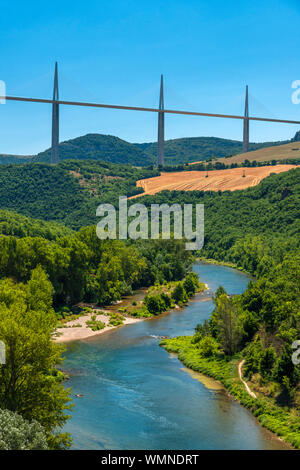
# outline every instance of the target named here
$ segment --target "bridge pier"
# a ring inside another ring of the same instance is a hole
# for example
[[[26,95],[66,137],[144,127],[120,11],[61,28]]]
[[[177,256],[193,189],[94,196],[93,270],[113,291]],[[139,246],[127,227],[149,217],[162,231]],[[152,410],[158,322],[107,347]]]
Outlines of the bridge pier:
[[[158,116],[158,154],[157,163],[158,167],[163,167],[164,165],[164,113],[159,111]],[[163,75],[161,75],[160,95],[159,102],[159,110],[163,110],[164,108],[164,103],[163,82]]]
[[[244,114],[245,118],[243,124],[243,153],[245,153],[249,151],[249,118],[248,120],[249,114],[248,94],[248,85],[246,85],[246,89],[245,106],[245,112]]]
[[[59,161],[59,104],[54,101],[59,101],[58,78],[58,67],[56,61],[55,65],[54,84],[53,94],[52,115],[52,136],[51,159],[51,163],[54,164]]]

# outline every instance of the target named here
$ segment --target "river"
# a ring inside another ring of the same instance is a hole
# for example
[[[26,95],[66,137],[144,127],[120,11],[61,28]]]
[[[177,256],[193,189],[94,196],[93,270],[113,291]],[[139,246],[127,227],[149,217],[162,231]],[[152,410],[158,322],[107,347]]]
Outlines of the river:
[[[192,334],[196,325],[209,317],[213,309],[213,304],[205,292],[199,295],[182,310],[176,310],[164,315],[110,331],[92,339],[68,344],[64,367],[71,375],[67,385],[72,387],[75,405],[71,419],[64,429],[73,435],[73,449],[164,449],[285,449],[287,446],[261,427],[252,415],[235,401],[216,383],[192,372],[185,368],[175,355],[171,355],[158,345],[160,335],[176,336]],[[220,284],[231,294],[240,294],[246,289],[249,279],[247,275],[234,269],[218,265],[196,263],[193,269],[199,276],[200,280],[208,285],[210,296]],[[82,398],[75,397],[76,394],[83,394]]]

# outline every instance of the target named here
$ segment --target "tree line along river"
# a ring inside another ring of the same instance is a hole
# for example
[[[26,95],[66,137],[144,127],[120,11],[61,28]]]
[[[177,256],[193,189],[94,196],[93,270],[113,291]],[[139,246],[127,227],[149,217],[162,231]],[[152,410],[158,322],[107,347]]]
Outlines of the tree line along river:
[[[196,296],[183,310],[175,310],[170,313],[113,330],[89,340],[71,343],[67,347],[64,369],[71,375],[66,387],[71,386],[75,404],[71,419],[64,428],[73,435],[73,449],[150,449],[200,449],[287,449],[286,445],[269,432],[261,427],[252,414],[231,398],[219,384],[212,380],[185,368],[178,359],[159,346],[159,337],[166,335],[170,337],[193,334],[195,326],[210,317],[214,307],[210,297],[220,284],[231,294],[240,294],[245,290],[249,281],[249,276],[232,268],[198,262],[192,267],[202,281],[207,284],[209,290]],[[84,397],[76,398],[77,394]]]

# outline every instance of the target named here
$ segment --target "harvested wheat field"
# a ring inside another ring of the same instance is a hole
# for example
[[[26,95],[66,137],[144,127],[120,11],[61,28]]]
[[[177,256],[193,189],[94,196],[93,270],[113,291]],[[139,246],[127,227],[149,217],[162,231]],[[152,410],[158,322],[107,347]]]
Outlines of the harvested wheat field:
[[[278,165],[274,166],[268,166],[248,168],[249,167],[222,170],[204,171],[197,171],[169,172],[163,173],[159,176],[147,179],[137,181],[137,186],[143,188],[145,192],[134,197],[142,196],[147,194],[152,195],[164,190],[193,191],[193,190],[214,191],[237,190],[246,188],[257,185],[264,178],[268,176],[272,173],[280,173],[296,167],[296,165]]]

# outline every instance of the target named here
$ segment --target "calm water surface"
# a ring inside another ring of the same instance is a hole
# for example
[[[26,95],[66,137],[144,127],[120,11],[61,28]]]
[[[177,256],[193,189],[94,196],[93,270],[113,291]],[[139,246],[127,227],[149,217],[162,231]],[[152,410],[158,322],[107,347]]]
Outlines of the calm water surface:
[[[72,387],[72,395],[83,394],[83,398],[74,397],[75,407],[72,413],[72,418],[64,428],[73,435],[73,448],[78,449],[279,449],[287,447],[258,425],[253,416],[222,391],[196,380],[183,366],[177,358],[158,346],[159,340],[154,336],[163,335],[175,336],[192,334],[196,325],[209,317],[213,309],[212,300],[203,301],[203,293],[193,301],[182,311],[175,311],[157,318],[140,322],[111,331],[91,340],[73,343],[68,346],[64,368],[72,375],[67,385]],[[194,271],[198,273],[200,280],[208,285],[210,294],[221,284],[229,294],[240,294],[246,289],[249,279],[247,275],[227,267],[199,263],[194,266]]]

